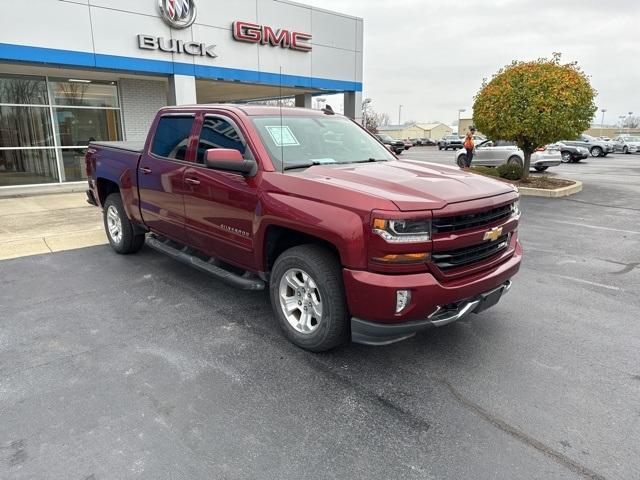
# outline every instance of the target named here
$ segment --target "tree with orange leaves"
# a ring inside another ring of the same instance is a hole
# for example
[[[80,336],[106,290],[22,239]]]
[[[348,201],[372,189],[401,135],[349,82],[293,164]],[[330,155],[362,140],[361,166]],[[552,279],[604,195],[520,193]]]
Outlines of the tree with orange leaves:
[[[575,63],[561,64],[561,55],[555,52],[550,60],[544,58],[528,62],[516,61],[497,72],[490,81],[484,80],[481,88],[475,98],[473,109],[473,117],[476,128],[491,138],[512,141],[524,152],[523,178],[529,175],[531,154],[539,147],[564,139],[576,138],[589,127],[597,108],[594,103],[596,92],[592,87],[587,76]]]

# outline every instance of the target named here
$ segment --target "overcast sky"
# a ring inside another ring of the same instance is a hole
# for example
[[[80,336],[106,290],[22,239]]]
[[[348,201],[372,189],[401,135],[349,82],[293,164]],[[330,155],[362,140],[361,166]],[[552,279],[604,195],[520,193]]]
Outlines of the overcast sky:
[[[524,60],[551,56],[552,52],[561,52],[565,61],[576,61],[590,77],[593,86],[598,92],[595,102],[599,109],[606,108],[605,123],[616,123],[618,116],[632,111],[640,114],[640,0],[483,0],[474,2],[434,0],[300,0],[308,4],[364,18],[364,97],[372,97],[374,110],[388,112],[393,124],[398,122],[398,105],[402,104],[402,120],[440,120],[448,124],[456,118],[460,107],[468,111],[462,116],[470,116],[472,103],[484,77],[488,78],[500,68],[515,59]],[[596,122],[600,123],[601,115],[598,111]]]

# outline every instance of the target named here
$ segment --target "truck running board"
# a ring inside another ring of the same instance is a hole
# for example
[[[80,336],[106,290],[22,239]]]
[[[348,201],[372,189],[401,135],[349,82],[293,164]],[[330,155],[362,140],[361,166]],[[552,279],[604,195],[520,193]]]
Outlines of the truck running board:
[[[164,241],[153,235],[148,235],[146,239],[147,245],[160,252],[168,255],[184,264],[193,267],[218,279],[232,286],[246,290],[264,290],[265,286],[265,282],[258,278],[252,277],[247,274],[243,275],[238,274],[225,269],[217,265],[215,260],[205,261],[195,255],[190,254],[187,248],[178,249],[173,246],[171,241]]]

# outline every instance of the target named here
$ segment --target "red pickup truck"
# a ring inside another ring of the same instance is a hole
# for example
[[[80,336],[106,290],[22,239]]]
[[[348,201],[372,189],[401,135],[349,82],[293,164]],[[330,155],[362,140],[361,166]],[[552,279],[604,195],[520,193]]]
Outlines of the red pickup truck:
[[[399,161],[382,143],[354,122],[332,111],[258,106],[197,105],[163,108],[158,112],[145,143],[92,142],[87,152],[88,202],[103,208],[105,229],[112,248],[120,254],[134,253],[145,244],[228,283],[250,291],[268,288],[276,319],[286,336],[298,346],[313,351],[329,350],[347,340],[376,346],[405,339],[428,327],[444,325],[491,307],[509,290],[511,277],[518,271],[523,251],[517,237],[519,213],[517,190],[507,184],[453,168],[410,160]]]

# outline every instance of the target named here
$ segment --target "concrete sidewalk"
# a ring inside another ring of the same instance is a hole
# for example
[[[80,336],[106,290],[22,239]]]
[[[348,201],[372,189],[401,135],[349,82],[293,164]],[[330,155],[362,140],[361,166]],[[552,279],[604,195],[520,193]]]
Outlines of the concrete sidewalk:
[[[0,260],[38,254],[62,251],[107,243],[102,222],[102,213],[100,209],[87,204],[85,193],[65,193],[58,194],[11,198],[0,198]]]

